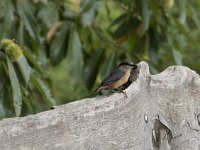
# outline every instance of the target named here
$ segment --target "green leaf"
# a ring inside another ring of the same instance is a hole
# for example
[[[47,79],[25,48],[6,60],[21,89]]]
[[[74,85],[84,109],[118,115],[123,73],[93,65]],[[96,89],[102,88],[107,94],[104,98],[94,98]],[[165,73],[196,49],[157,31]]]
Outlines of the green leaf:
[[[34,16],[35,11],[33,6],[34,6],[32,2],[31,1],[23,0],[19,0],[21,1],[17,1],[17,6],[19,14],[23,21],[26,29],[28,30],[28,32],[32,38],[36,41],[39,41],[39,30],[38,25]]]
[[[127,20],[128,16],[128,15],[129,14],[125,13],[121,15],[115,19],[114,19],[110,25],[110,27],[117,25]]]
[[[10,32],[10,27],[12,24],[13,19],[14,21],[14,16],[13,11],[14,13],[14,8],[13,4],[11,0],[0,0],[0,18],[3,17],[3,27],[1,27],[1,31],[0,38],[1,40],[2,38],[3,37],[5,32]]]
[[[88,89],[91,89],[95,81],[98,71],[99,66],[101,63],[100,59],[101,61],[103,54],[104,51],[102,49],[98,49],[97,52],[96,52],[93,54],[91,54],[91,57],[90,57],[88,62],[85,67],[84,74],[84,81]]]
[[[22,104],[22,101],[21,92],[18,79],[13,66],[11,62],[8,57],[6,57],[8,69],[10,81],[11,82],[12,94],[14,107],[16,116],[20,116]]]
[[[148,31],[150,18],[149,4],[149,0],[143,0],[143,9],[142,13],[144,24],[144,33],[147,29]]]
[[[178,51],[174,49],[172,50],[173,56],[173,57],[177,65],[182,65],[182,54]]]
[[[99,0],[81,0],[80,8],[81,10],[81,20],[83,27],[87,27],[87,26],[91,25],[96,16],[96,15],[100,9],[101,7],[101,1]]]
[[[69,35],[69,24],[64,23],[61,28],[59,32],[57,32],[55,37],[50,47],[50,57],[53,65],[56,65],[63,60],[63,59],[66,55],[67,54],[67,50]]]
[[[45,72],[44,71],[36,60],[36,56],[35,58],[34,55],[30,52],[32,51],[27,50],[24,46],[23,49],[23,54],[27,57],[28,61],[30,61],[34,67],[34,69],[35,69],[41,73],[41,74],[45,74]]]
[[[27,61],[25,57],[22,57],[18,62],[17,60],[18,67],[19,65],[20,72],[21,72],[23,77],[26,84],[28,84],[30,77],[30,70],[31,68],[29,66]]]
[[[3,100],[3,107],[5,112],[5,116],[3,117],[12,117],[16,116],[15,112],[15,108],[13,106],[13,101],[12,90],[10,84],[4,83],[4,87],[3,92],[4,92],[3,97],[4,95]]]
[[[75,85],[76,84],[81,83],[82,79],[83,62],[82,47],[82,46],[79,35],[77,31],[75,26],[72,26],[71,29],[68,46],[67,62],[67,66],[70,79],[71,83]]]
[[[189,28],[184,25],[178,20],[174,19],[175,24],[178,30],[180,30],[180,32],[182,32],[185,36],[186,38],[187,36],[188,41],[195,47],[199,47],[199,43],[198,42],[192,34],[191,33],[190,35],[191,31],[187,29]]]
[[[139,19],[135,18],[131,18],[130,20],[126,21],[125,21],[118,27],[113,36],[114,36],[115,39],[117,39],[126,35],[129,33],[133,32],[133,30],[138,29],[136,28],[140,25],[141,21]]]
[[[183,24],[185,24],[187,16],[186,11],[186,0],[178,0],[178,5],[179,3],[178,7],[179,5],[179,21]]]
[[[24,22],[20,20],[19,23],[18,29],[16,37],[17,41],[21,42],[19,43],[24,43],[25,39],[23,39],[27,37],[24,36],[24,31],[25,33],[24,28]]]
[[[151,38],[149,40],[149,47],[148,45],[149,49],[149,52],[150,60],[155,63],[156,62],[157,62],[159,57],[158,56],[158,50],[160,42],[159,41],[157,36],[158,36],[156,33],[155,29],[153,28],[149,28],[149,32],[148,33]]]
[[[50,6],[45,6],[40,9],[38,14],[37,17],[40,21],[44,23],[46,27],[47,26],[49,28],[59,20],[59,17],[57,9],[56,10],[54,5],[48,5]]]
[[[117,63],[117,54],[116,53],[112,51],[113,52],[108,53],[106,58],[104,59],[102,63],[103,63],[100,69],[101,69],[101,76],[104,78],[111,73],[111,72],[116,65]]]
[[[48,0],[39,0],[35,2],[39,2],[38,1],[45,5],[48,5]]]
[[[105,0],[104,5],[106,11],[107,17],[110,21],[112,19],[111,16],[111,11],[109,7],[109,3],[110,2],[106,1]]]
[[[4,87],[5,89],[4,84],[3,69],[3,65],[0,61],[0,119],[4,117],[5,116],[5,112],[3,104],[4,98]]]
[[[53,99],[51,94],[48,88],[42,80],[38,78],[33,75],[31,75],[31,78],[30,78],[33,84],[34,84],[37,89],[41,94],[42,95],[46,98],[47,98],[48,101],[53,105],[55,105],[55,103],[54,99]]]
[[[34,111],[30,101],[30,99],[26,98],[28,97],[23,96],[23,101],[28,109],[31,113],[34,113]]]
[[[157,74],[159,73],[159,71],[155,65],[154,67],[154,63],[153,65],[150,61],[149,64],[151,74],[154,74],[152,75]]]

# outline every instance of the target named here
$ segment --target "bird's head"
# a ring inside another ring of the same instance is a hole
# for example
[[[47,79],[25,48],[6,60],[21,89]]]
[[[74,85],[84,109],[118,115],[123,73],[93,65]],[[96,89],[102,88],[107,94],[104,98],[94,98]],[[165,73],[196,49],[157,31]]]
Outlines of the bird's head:
[[[128,68],[126,69],[131,68],[136,69],[139,67],[132,62],[133,61],[126,61],[128,60],[121,62],[118,66],[118,67],[123,68]]]

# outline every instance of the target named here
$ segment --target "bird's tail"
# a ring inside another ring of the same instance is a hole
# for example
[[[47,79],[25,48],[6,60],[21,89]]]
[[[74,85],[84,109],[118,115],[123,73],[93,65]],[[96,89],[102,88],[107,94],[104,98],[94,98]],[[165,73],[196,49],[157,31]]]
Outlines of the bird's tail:
[[[92,97],[93,96],[99,92],[99,91],[103,89],[104,88],[100,86],[92,93]]]

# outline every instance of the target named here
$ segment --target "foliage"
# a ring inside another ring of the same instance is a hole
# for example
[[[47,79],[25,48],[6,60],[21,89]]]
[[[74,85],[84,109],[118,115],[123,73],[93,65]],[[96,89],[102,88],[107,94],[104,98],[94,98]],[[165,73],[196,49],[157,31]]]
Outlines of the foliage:
[[[154,0],[114,0],[110,1],[102,0],[63,0],[59,1],[41,0],[0,0],[0,27],[1,31],[0,38],[1,42],[0,57],[0,117],[6,117],[24,115],[31,113],[35,113],[49,108],[55,103],[52,97],[52,93],[57,104],[64,103],[77,99],[90,96],[90,93],[102,79],[123,59],[129,59],[136,63],[142,60],[149,62],[151,73],[157,73],[171,65],[186,65],[197,71],[200,66],[199,57],[200,45],[197,40],[200,35],[200,25],[199,16],[200,2],[193,0],[189,1],[183,0],[162,0],[158,1]],[[15,39],[15,41],[8,40],[8,45],[5,45],[5,39]]]
[[[0,50],[1,58],[0,64],[1,86],[0,90],[1,96],[1,112],[0,117],[11,116],[14,114],[19,117],[21,113],[22,114],[30,112],[35,112],[33,108],[31,107],[38,107],[30,100],[34,95],[38,97],[36,98],[45,97],[43,98],[47,100],[47,103],[54,104],[54,101],[47,87],[42,80],[38,77],[37,73],[40,73],[32,68],[28,63],[26,57],[29,61],[29,58],[25,56],[29,55],[29,56],[35,64],[37,64],[38,69],[40,68],[38,64],[33,59],[31,55],[27,50],[23,49],[13,41],[12,40],[4,39],[1,43],[0,48],[1,46],[1,52]],[[27,107],[30,110],[23,110]],[[36,91],[40,92],[41,93],[36,93]]]

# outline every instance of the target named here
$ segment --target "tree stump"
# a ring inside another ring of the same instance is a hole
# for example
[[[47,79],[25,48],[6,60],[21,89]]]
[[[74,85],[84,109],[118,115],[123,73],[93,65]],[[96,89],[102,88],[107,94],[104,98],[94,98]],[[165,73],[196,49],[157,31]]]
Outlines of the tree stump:
[[[115,93],[109,96],[102,96],[85,99],[60,106],[55,107],[55,109],[29,116],[4,119],[0,121],[0,150],[12,149],[27,150],[33,149],[34,150],[56,149],[61,150],[151,150],[181,150],[196,150],[200,149],[200,79],[198,74],[186,67],[182,66],[171,66],[161,73],[156,75],[150,75],[148,64],[142,61],[139,65],[140,69],[138,79],[129,86],[126,90],[128,98],[125,98],[124,94],[120,93]]]

